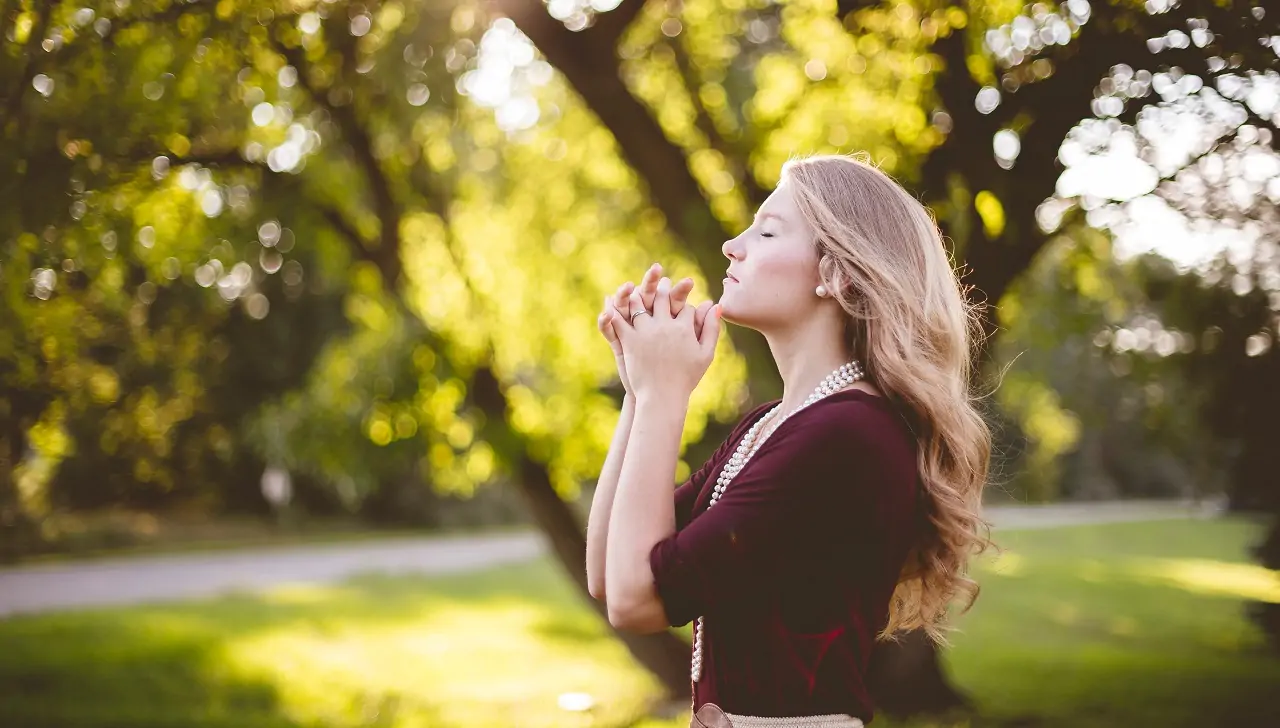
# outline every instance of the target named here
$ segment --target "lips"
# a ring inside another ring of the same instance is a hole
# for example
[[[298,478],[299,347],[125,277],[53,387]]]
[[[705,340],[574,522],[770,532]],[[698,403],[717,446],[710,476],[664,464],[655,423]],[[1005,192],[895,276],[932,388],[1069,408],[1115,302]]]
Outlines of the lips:
[[[737,278],[730,273],[726,272],[726,278],[735,282],[740,282]]]

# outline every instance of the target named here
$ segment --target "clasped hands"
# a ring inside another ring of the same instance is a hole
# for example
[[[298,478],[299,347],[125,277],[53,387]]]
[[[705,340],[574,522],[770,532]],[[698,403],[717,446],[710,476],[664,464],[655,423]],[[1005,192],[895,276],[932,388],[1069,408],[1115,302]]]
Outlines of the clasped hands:
[[[614,353],[621,382],[627,393],[639,400],[645,398],[688,398],[711,364],[722,326],[719,307],[709,300],[694,307],[687,306],[687,298],[693,287],[693,280],[686,277],[673,285],[669,279],[661,276],[662,268],[656,262],[646,272],[638,288],[628,282],[619,287],[615,294],[605,297],[603,310],[598,317],[598,327]],[[639,311],[645,311],[649,314],[634,315]]]

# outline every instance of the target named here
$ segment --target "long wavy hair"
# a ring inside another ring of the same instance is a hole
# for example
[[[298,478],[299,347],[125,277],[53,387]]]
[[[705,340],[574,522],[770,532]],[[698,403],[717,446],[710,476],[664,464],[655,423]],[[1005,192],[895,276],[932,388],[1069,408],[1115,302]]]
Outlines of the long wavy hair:
[[[935,643],[948,645],[949,607],[961,597],[965,613],[977,598],[979,586],[968,574],[969,558],[991,547],[990,524],[980,516],[981,495],[987,478],[992,442],[991,431],[979,410],[971,376],[982,340],[981,305],[968,300],[931,212],[891,178],[863,158],[840,155],[816,155],[787,161],[782,172],[802,213],[815,230],[820,279],[848,314],[846,330],[855,354],[865,365],[867,375],[902,411],[918,442],[918,466],[925,494],[925,532],[909,554],[891,600],[888,620],[878,637],[891,640],[900,632],[922,628]]]

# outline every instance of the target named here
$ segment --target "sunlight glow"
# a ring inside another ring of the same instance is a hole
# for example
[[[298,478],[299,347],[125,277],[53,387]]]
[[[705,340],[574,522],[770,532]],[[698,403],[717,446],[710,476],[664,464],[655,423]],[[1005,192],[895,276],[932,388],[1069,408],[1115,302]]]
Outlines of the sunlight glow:
[[[1280,604],[1280,574],[1258,565],[1195,559],[1147,559],[1132,565],[1131,572],[1140,578],[1153,580],[1182,588],[1193,592],[1228,596]]]

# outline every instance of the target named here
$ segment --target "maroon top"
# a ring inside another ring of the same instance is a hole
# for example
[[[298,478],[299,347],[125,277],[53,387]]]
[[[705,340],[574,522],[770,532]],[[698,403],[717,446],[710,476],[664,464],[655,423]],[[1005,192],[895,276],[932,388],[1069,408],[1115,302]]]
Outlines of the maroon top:
[[[817,401],[780,425],[728,486],[714,508],[708,509],[711,492],[722,468],[748,429],[778,402],[765,403],[747,414],[707,463],[675,491],[677,533],[656,544],[649,556],[657,591],[671,626],[682,626],[700,615],[705,617],[702,677],[695,687],[694,708],[713,701],[728,713],[779,717],[846,713],[870,723],[874,710],[863,680],[875,637],[887,621],[889,601],[918,528],[916,442],[907,425],[887,399],[856,389],[846,389]]]

